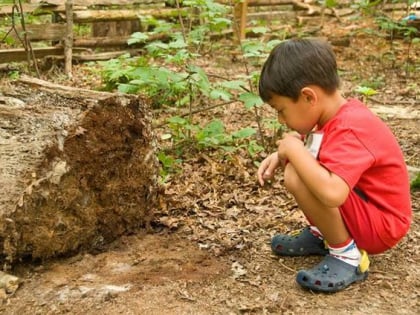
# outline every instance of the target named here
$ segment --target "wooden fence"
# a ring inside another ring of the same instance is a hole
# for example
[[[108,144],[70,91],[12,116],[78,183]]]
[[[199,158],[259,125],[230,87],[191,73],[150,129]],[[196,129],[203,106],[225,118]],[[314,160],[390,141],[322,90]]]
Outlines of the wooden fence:
[[[127,45],[127,40],[133,32],[144,31],[141,24],[143,17],[152,16],[159,18],[178,18],[179,14],[188,14],[183,8],[167,7],[165,0],[31,0],[20,7],[9,5],[0,6],[0,18],[7,18],[10,23],[9,36],[14,38],[16,42],[20,42],[24,48],[0,49],[0,64],[51,56],[68,59],[67,63],[73,60],[94,60],[107,59],[120,55],[122,51],[116,51],[117,48],[126,50],[131,48]],[[354,11],[344,4],[351,2],[344,0],[340,9],[332,10],[313,4],[309,4],[305,1],[291,0],[245,0],[235,5],[231,18],[236,18],[235,29],[230,32],[241,38],[246,37],[246,27],[252,19],[266,19],[269,24],[284,25],[311,23],[315,25],[322,23],[321,19],[326,16],[339,18]],[[27,13],[38,17],[45,22],[41,24],[27,24],[22,28],[20,16]],[[90,32],[84,36],[73,34],[73,24],[80,26],[85,26]],[[41,41],[50,45],[42,47],[31,44]],[[231,4],[232,0],[217,0],[222,3]]]

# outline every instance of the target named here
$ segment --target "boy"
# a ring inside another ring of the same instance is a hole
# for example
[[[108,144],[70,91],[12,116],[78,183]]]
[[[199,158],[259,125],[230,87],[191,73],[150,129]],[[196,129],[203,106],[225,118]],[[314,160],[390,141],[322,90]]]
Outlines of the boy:
[[[275,170],[280,167],[284,167],[284,185],[295,198],[298,205],[307,218],[309,225],[298,234],[274,236],[271,243],[272,249],[277,255],[292,256],[317,254],[325,256],[321,262],[312,269],[299,271],[295,280],[304,288],[325,292],[335,292],[343,289],[354,282],[366,279],[369,265],[368,254],[378,254],[395,246],[408,231],[412,216],[408,175],[402,152],[395,138],[387,126],[363,104],[355,99],[346,100],[340,93],[336,61],[331,47],[324,41],[313,39],[297,39],[283,42],[273,49],[262,69],[259,85],[261,99],[277,111],[279,121],[298,133],[287,134],[277,142],[278,150],[263,160],[256,174],[261,185],[273,178]]]

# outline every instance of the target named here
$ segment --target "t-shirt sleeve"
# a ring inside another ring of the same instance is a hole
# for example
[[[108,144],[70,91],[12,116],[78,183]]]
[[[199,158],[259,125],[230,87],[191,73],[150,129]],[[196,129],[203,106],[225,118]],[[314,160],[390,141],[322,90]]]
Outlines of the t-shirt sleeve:
[[[330,171],[339,176],[349,185],[350,189],[354,188],[364,172],[375,163],[375,158],[373,155],[359,139],[351,129],[336,129],[329,132],[327,136],[324,137],[319,156],[319,163]]]

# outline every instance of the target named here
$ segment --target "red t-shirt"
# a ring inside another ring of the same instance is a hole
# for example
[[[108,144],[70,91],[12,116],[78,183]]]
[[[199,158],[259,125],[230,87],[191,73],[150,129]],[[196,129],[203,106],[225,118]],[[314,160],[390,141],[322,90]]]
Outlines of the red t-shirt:
[[[380,118],[376,116],[362,103],[355,99],[351,99],[343,105],[335,116],[322,127],[319,131],[324,133],[318,158],[321,165],[342,178],[351,189],[357,188],[365,194],[368,201],[384,212],[385,215],[394,216],[395,220],[410,224],[412,215],[410,195],[409,178],[407,169],[402,152],[396,139],[392,132]],[[398,231],[392,231],[395,227],[389,226],[390,234],[398,234]]]

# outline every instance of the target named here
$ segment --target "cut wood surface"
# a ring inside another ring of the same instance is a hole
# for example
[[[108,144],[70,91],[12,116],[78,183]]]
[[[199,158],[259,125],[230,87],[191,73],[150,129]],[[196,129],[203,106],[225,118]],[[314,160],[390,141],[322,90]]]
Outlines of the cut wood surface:
[[[12,264],[22,258],[42,259],[74,253],[80,250],[98,250],[121,235],[146,227],[151,219],[154,202],[157,192],[157,178],[158,170],[149,110],[144,100],[135,96],[121,95],[71,88],[28,77],[23,77],[0,93],[0,152],[1,158],[0,197],[0,263]]]

